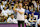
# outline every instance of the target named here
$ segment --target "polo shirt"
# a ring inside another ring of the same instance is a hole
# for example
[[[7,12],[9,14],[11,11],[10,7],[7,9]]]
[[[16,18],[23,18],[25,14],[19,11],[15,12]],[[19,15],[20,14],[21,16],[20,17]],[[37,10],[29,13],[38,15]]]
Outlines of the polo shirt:
[[[24,14],[25,13],[21,14],[18,12],[17,13],[17,20],[22,21],[24,21]],[[23,12],[25,12],[25,11],[22,7],[21,9],[17,8],[17,11]]]
[[[6,10],[2,10],[2,15],[8,17],[7,11]]]
[[[16,19],[14,17],[13,20],[10,16],[7,20],[7,22],[12,23],[18,23]]]
[[[7,12],[10,16],[13,12],[12,8],[11,10],[7,9]]]

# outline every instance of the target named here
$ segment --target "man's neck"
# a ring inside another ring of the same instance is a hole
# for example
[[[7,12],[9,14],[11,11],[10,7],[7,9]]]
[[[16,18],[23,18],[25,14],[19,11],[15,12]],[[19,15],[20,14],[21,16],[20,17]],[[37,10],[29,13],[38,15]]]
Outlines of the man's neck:
[[[18,7],[21,9],[23,7]]]
[[[11,19],[13,19],[12,17]]]

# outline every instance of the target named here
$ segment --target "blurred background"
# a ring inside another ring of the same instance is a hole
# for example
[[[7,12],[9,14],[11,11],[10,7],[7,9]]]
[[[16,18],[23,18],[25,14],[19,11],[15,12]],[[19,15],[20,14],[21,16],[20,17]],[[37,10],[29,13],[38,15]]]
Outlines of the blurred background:
[[[27,25],[32,26],[33,24],[33,27],[36,27],[38,24],[40,27],[40,22],[39,24],[40,20],[40,0],[0,0],[0,23],[18,23],[16,17],[17,19],[17,14],[13,9],[16,4],[16,8],[15,8],[16,10],[18,8],[18,4],[21,3],[22,3],[22,8],[26,9],[25,10],[25,14],[24,12],[25,20],[26,18],[29,23],[25,25],[29,26]],[[14,19],[15,17],[15,22],[13,22],[9,21],[9,18],[12,17],[12,14]],[[27,23],[26,20],[25,23]],[[34,22],[34,20],[35,20],[35,21]]]

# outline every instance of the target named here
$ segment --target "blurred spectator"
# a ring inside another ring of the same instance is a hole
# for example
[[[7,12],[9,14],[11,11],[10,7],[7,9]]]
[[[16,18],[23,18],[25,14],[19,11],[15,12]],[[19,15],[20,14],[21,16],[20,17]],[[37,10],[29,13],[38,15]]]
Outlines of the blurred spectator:
[[[34,9],[34,5],[31,5],[31,11],[35,10]]]
[[[18,23],[16,19],[15,19],[13,14],[10,15],[12,16],[7,19],[7,23]]]
[[[8,1],[2,1],[3,3],[4,6],[7,2]]]
[[[25,13],[28,14],[29,13],[28,6],[26,6]]]
[[[2,11],[5,6],[3,5],[3,1],[1,4],[1,9]]]
[[[31,26],[27,19],[27,15],[25,15],[25,19],[26,27],[29,27],[27,26],[31,27]]]
[[[5,6],[4,9],[2,11],[3,16],[8,17],[8,14]]]
[[[31,6],[29,6],[29,11],[31,11]]]
[[[37,4],[36,1],[32,1],[33,5],[34,3],[35,8],[37,8]]]
[[[7,10],[9,8],[7,4],[5,6]]]
[[[30,18],[29,19],[29,20],[31,24],[31,26],[35,27],[36,23],[36,19],[35,21],[33,17],[32,17]]]
[[[11,5],[8,10],[7,8],[7,11],[8,15],[11,15],[13,12]]]
[[[40,17],[37,22],[38,26],[39,27],[40,27]]]
[[[39,18],[38,21],[36,19],[35,15],[38,15],[37,17],[39,17],[40,14],[40,1],[39,0],[0,0],[0,22],[17,23],[16,17],[17,18],[17,14],[19,16],[18,18],[20,18],[20,15],[21,15],[21,17],[25,16],[25,22],[27,27],[28,26],[31,27],[32,26],[35,27],[36,23],[38,24],[38,26],[40,26],[40,23],[39,23]],[[25,12],[24,12],[25,14],[23,15],[22,14],[19,14],[20,12],[17,11],[21,11],[21,12],[25,10]],[[22,6],[19,3],[22,3]],[[20,7],[22,10],[19,9]],[[25,8],[23,9],[23,8]],[[21,18],[21,19],[23,19]],[[22,7],[22,8],[21,7]],[[15,9],[14,9],[15,8]],[[12,15],[11,15],[12,14]],[[14,14],[14,15],[13,14]],[[8,19],[7,19],[8,18]],[[36,22],[37,21],[37,22]]]
[[[34,13],[30,14],[33,16],[30,16],[34,18]]]

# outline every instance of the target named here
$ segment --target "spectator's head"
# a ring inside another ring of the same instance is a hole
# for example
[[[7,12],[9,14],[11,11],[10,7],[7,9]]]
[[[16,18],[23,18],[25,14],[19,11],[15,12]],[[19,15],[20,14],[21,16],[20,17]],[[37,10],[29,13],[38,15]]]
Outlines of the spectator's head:
[[[25,9],[25,6],[22,7]]]
[[[4,7],[4,10],[6,10],[6,7]]]
[[[35,1],[33,0],[32,3],[35,3]]]
[[[9,8],[11,5],[12,4],[9,4]]]
[[[19,3],[19,8],[22,8],[22,3]]]
[[[33,17],[30,18],[33,19]]]
[[[28,10],[28,6],[26,6],[27,11]]]
[[[39,1],[37,1],[37,5],[39,5]]]
[[[6,3],[9,5],[9,2]]]
[[[29,14],[29,18],[31,18],[31,14]]]
[[[35,13],[35,10],[33,10],[33,13]]]
[[[16,7],[18,7],[18,4],[16,2]]]
[[[17,4],[20,2],[16,1]]]
[[[31,10],[31,6],[29,6],[29,10]]]
[[[27,5],[26,3],[25,6]]]
[[[20,0],[20,3],[24,2],[22,1],[24,0]]]
[[[6,4],[5,6],[7,7],[9,5]]]
[[[0,4],[3,5],[3,2]]]
[[[34,16],[34,13],[32,13],[32,16]]]
[[[9,9],[10,10],[13,8],[10,6]]]
[[[27,19],[27,15],[25,15],[25,19]]]
[[[11,16],[12,20],[14,17],[14,15],[12,13]]]
[[[31,0],[28,1],[31,2]]]
[[[34,5],[31,5],[31,8],[34,8]]]

